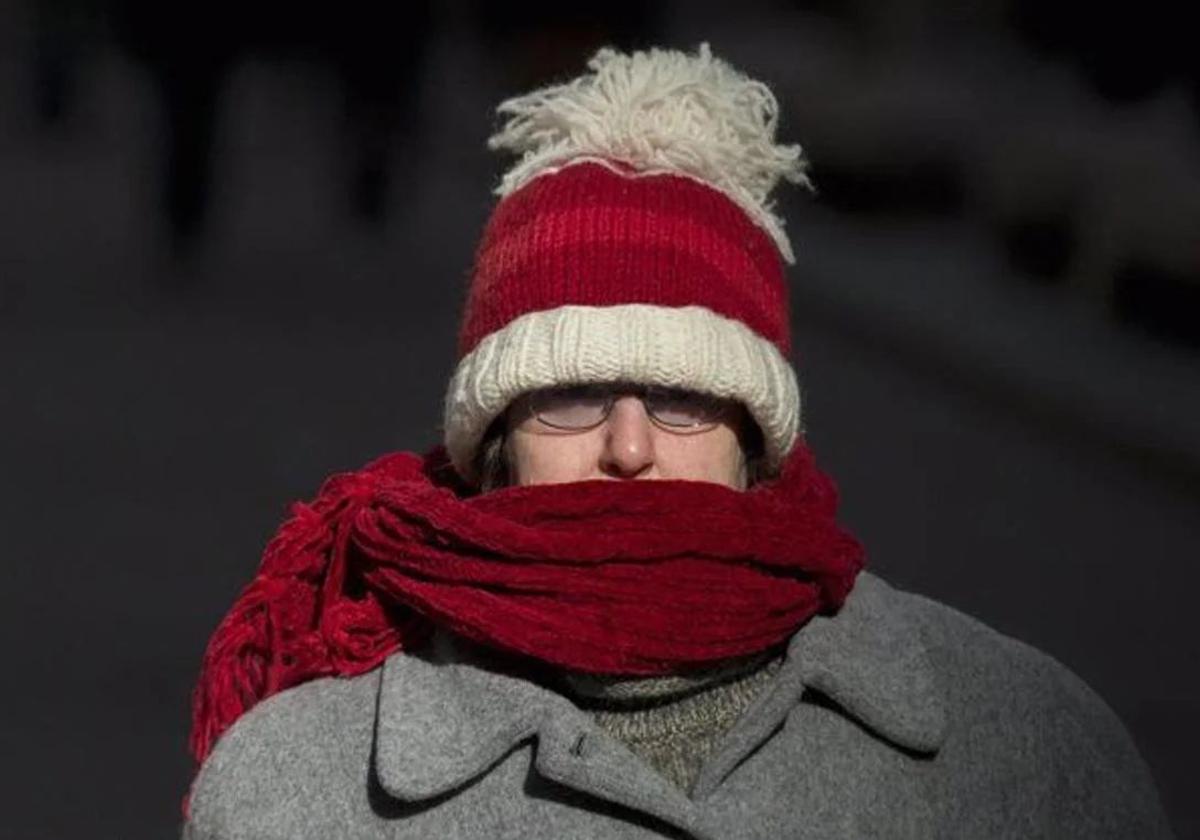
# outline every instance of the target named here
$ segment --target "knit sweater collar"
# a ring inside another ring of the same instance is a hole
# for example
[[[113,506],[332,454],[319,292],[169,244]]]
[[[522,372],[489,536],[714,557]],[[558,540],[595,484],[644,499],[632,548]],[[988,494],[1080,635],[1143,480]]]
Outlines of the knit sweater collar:
[[[577,762],[582,751],[595,750],[592,773],[605,778],[606,789],[617,798],[625,786],[651,812],[685,808],[686,797],[664,779],[622,779],[628,767],[608,750],[586,746],[598,728],[590,713],[534,675],[516,674],[473,659],[468,651],[436,646],[423,654],[395,654],[384,663],[377,713],[376,768],[381,785],[393,795],[412,802],[443,794],[485,770],[523,740],[537,737],[537,770],[564,783],[581,785]],[[945,735],[944,711],[920,632],[903,606],[903,597],[878,578],[864,572],[838,615],[815,617],[792,637],[777,673],[730,732],[720,752],[706,766],[696,788],[699,796],[771,734],[807,691],[816,691],[843,713],[903,750],[936,753]],[[437,725],[431,725],[425,715],[437,714]]]
[[[655,677],[631,677],[594,675],[568,671],[560,673],[559,682],[562,691],[573,699],[581,708],[599,711],[632,711],[681,702],[699,693],[705,693],[723,685],[739,683],[746,677],[759,671],[770,662],[782,659],[782,650],[773,649],[764,652],[729,660],[714,666],[687,673]]]

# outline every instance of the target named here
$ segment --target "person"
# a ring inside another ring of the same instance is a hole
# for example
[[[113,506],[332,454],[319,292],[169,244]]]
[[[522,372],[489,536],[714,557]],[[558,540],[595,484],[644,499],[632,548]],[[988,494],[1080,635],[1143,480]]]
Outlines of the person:
[[[701,47],[696,52],[600,50],[580,77],[501,103],[506,121],[489,145],[518,154],[478,247],[459,336],[459,359],[446,393],[444,443],[425,454],[395,453],[328,480],[311,503],[297,505],[207,648],[195,696],[192,748],[201,765],[185,801],[184,838],[778,838],[1163,838],[1171,835],[1149,771],[1116,715],[1087,685],[1052,658],[932,599],[898,590],[865,569],[863,546],[836,522],[837,492],[804,441],[800,388],[792,365],[785,266],[794,254],[769,196],[780,181],[809,184],[801,147],[775,142],[779,108],[770,90]]]

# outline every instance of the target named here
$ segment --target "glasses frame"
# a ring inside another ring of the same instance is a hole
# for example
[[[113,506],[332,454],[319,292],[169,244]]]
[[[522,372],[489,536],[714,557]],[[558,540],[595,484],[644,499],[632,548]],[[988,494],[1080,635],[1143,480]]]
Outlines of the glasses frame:
[[[641,401],[649,419],[662,430],[677,434],[694,434],[709,431],[736,413],[739,404],[734,399],[721,397],[690,389],[666,386],[619,382],[621,383],[579,383],[551,386],[526,393],[520,399],[522,406],[522,416],[531,417],[544,427],[563,433],[584,432],[597,428],[607,421],[618,398],[622,396],[635,396]],[[575,388],[594,388],[604,393],[604,405],[600,418],[594,423],[583,426],[563,426],[547,421],[538,413],[537,402],[540,396]],[[700,423],[685,425],[673,424],[659,418],[648,401],[654,394],[675,395],[680,394],[697,395],[712,402],[714,409],[711,418]]]

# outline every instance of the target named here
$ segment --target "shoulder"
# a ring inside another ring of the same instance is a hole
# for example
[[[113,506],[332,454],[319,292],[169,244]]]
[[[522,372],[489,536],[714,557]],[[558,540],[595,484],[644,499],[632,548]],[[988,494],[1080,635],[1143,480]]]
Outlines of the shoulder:
[[[963,769],[963,777],[971,783],[1017,791],[1035,780],[1041,790],[1039,805],[1065,826],[1075,819],[1075,833],[1087,826],[1094,836],[1170,837],[1170,833],[1151,775],[1130,734],[1113,709],[1092,687],[1056,658],[942,602],[891,586],[877,577],[867,576],[863,596],[877,603],[879,609],[897,612],[911,626],[930,664],[946,715],[947,731],[942,758]]]
[[[1129,736],[1113,710],[1088,684],[1057,658],[1023,641],[1000,632],[980,620],[932,598],[893,587],[873,575],[866,580],[872,597],[904,615],[926,653],[944,699],[961,723],[972,717],[1017,717],[1027,726],[1061,728],[1066,720],[1106,740],[1127,741]]]
[[[950,729],[1003,720],[1017,722],[1026,733],[1042,727],[1059,729],[1065,716],[1094,731],[1121,736],[1125,732],[1113,712],[1087,684],[1058,660],[1031,645],[999,632],[978,619],[931,598],[903,590],[866,571],[858,579],[836,621],[842,622],[836,633],[844,650],[868,667],[876,668],[881,678],[899,684],[914,673],[924,675],[913,681],[924,705],[940,707]]]
[[[380,673],[379,668],[354,678],[321,678],[276,694],[250,709],[223,734],[200,769],[191,789],[187,837],[221,840],[302,836],[314,827],[305,824],[313,814],[337,815],[357,792],[365,791]]]
[[[874,578],[874,582],[882,597],[909,617],[940,680],[942,692],[955,706],[982,709],[1002,705],[1027,716],[1034,712],[1072,716],[1096,732],[1126,733],[1115,713],[1089,685],[1060,660],[1028,643],[1000,632],[982,621],[946,604],[926,596],[902,590]]]

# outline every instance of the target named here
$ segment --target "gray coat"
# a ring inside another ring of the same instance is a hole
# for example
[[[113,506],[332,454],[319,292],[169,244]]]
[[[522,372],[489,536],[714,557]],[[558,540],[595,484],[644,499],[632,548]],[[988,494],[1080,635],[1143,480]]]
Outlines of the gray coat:
[[[716,747],[703,768],[690,798],[600,729],[566,697],[530,681],[487,669],[453,644],[436,644],[423,654],[394,654],[380,668],[356,678],[316,680],[272,697],[244,716],[222,737],[197,778],[185,840],[282,840],[346,838],[567,838],[964,838],[1165,838],[1171,835],[1146,766],[1114,713],[1080,680],[1051,658],[943,605],[893,588],[864,572],[838,615],[813,619],[792,638],[782,670]]]

